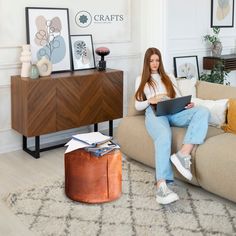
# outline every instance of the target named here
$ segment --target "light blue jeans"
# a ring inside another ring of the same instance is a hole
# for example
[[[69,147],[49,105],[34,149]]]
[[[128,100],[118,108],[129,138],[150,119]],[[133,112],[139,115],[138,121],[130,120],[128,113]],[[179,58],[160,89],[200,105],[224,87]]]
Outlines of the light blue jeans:
[[[208,121],[210,114],[208,109],[200,106],[191,108],[192,109],[186,109],[178,113],[172,115],[164,116],[156,116],[152,109],[150,105],[146,110],[145,115],[145,122],[146,128],[149,134],[154,142],[155,152],[156,180],[165,180],[168,182],[173,182],[173,173],[171,164],[170,160],[171,152],[171,145],[172,137],[171,126],[182,127],[188,127],[182,144],[202,144],[206,136],[208,128]]]

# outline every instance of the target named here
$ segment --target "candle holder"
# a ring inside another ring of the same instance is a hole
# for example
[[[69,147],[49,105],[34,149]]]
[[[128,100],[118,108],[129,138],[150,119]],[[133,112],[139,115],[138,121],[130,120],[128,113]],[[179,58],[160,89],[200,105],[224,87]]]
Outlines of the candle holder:
[[[106,60],[105,62],[104,57],[108,55],[110,52],[110,50],[108,48],[104,47],[100,47],[95,50],[95,51],[97,55],[101,56],[101,59],[98,64],[98,69],[99,71],[103,71],[106,70]]]

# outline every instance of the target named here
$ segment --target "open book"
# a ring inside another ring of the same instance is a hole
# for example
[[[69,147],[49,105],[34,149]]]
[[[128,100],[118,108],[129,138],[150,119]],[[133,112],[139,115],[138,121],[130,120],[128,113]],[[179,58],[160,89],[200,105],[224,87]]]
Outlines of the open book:
[[[175,98],[162,101],[158,102],[156,106],[155,112],[156,116],[162,116],[167,115],[174,114],[181,111],[185,109],[185,108],[191,101],[191,95],[187,95],[189,96],[184,96]]]

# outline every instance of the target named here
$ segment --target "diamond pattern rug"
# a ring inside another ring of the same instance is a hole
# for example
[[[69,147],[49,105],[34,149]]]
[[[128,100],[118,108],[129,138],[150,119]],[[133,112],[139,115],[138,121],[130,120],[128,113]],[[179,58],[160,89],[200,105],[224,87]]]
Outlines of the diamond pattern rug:
[[[236,204],[224,200],[197,187],[179,182],[172,186],[179,196],[180,200],[174,203],[164,206],[158,204],[155,200],[154,171],[143,167],[133,162],[123,160],[123,193],[120,199],[112,202],[100,204],[86,204],[73,201],[67,198],[64,193],[64,179],[55,180],[49,184],[42,186],[33,187],[20,192],[11,193],[5,200],[8,206],[33,233],[39,233],[39,235],[56,235],[91,236],[100,235],[125,236],[138,235],[142,236],[157,235],[227,235],[229,236],[236,235]]]

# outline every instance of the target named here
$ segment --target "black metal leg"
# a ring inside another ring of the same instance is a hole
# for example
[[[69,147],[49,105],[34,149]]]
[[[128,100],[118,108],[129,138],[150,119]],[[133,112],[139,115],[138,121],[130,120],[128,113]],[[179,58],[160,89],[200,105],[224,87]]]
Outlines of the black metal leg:
[[[113,136],[113,120],[109,120],[109,136]]]
[[[39,158],[40,156],[40,136],[35,136],[35,158]]]
[[[95,123],[94,126],[94,132],[97,132],[98,130],[98,123]]]
[[[23,136],[23,150],[32,156],[37,159],[40,158],[40,136],[35,136],[35,150],[30,150],[27,146],[27,137],[25,136]]]
[[[40,152],[46,151],[60,147],[64,146],[65,144],[66,143],[56,145],[43,148],[40,148],[40,136],[35,136],[35,150],[32,150],[27,147],[27,137],[25,136],[23,136],[23,150],[32,156],[37,159],[40,158]]]

